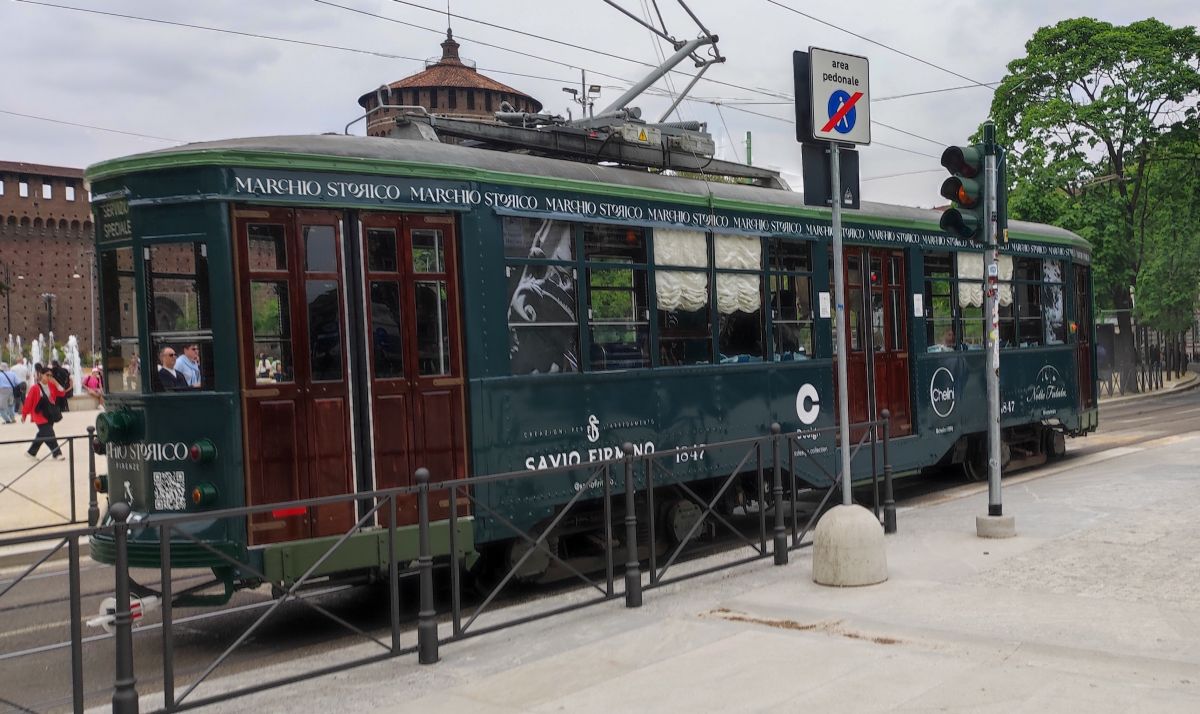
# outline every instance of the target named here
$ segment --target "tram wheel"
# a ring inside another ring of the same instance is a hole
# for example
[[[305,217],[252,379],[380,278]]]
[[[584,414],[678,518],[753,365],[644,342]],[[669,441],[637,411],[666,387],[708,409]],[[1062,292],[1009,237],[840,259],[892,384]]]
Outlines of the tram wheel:
[[[988,444],[986,436],[972,439],[966,455],[961,465],[964,476],[971,481],[986,481],[988,477]],[[1007,467],[1011,459],[1011,450],[1007,442],[1001,441],[1001,473]]]

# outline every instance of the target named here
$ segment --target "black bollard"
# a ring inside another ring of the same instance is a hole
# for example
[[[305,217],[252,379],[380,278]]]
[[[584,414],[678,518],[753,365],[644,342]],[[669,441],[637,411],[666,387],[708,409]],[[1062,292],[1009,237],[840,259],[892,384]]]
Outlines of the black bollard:
[[[774,529],[774,541],[773,545],[775,565],[786,565],[789,560],[787,545],[787,531],[785,524],[783,506],[783,492],[780,455],[780,443],[781,425],[777,422],[771,424],[773,464],[773,491],[775,518]]]
[[[132,617],[130,602],[128,550],[127,551],[129,505],[123,502],[116,502],[109,508],[109,514],[114,522],[115,574],[115,590],[116,600],[114,618],[115,676],[112,700],[112,710],[114,714],[137,714],[139,707],[138,695],[135,688],[136,679],[134,673],[132,631]]]
[[[429,527],[429,507],[428,503],[430,474],[427,468],[418,468],[414,474],[419,488],[418,510],[419,522],[419,554],[418,563],[419,585],[419,606],[417,632],[418,638],[418,658],[420,664],[432,664],[439,661],[437,623],[435,617],[433,578],[433,565],[431,551]]]
[[[89,460],[88,473],[89,503],[88,510],[88,523],[89,527],[95,527],[99,519],[99,513],[96,489],[95,447],[94,449],[95,430],[95,426],[88,426],[87,429],[88,462]]]
[[[883,421],[883,441],[882,446],[883,450],[884,498],[883,508],[884,530],[888,535],[897,531],[896,510],[893,491],[892,466],[889,455],[890,429],[890,411],[885,409],[880,413]]]
[[[634,447],[629,441],[623,444],[625,476],[624,480],[625,496],[625,516],[627,559],[625,565],[625,591],[627,608],[636,608],[642,606],[642,588],[637,541],[637,524],[635,508],[635,493],[633,473],[633,459]]]

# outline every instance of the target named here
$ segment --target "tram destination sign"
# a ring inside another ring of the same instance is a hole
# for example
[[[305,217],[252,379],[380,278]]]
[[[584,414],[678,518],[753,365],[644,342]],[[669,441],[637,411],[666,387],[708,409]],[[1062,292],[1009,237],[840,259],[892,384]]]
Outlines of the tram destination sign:
[[[866,57],[809,47],[809,71],[810,105],[813,139],[866,145],[871,143],[870,123],[869,63]]]

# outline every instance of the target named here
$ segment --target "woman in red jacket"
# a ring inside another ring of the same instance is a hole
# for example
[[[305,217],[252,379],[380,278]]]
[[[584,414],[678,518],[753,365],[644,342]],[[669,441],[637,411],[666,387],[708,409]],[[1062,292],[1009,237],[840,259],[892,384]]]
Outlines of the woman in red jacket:
[[[36,388],[29,389],[21,411],[21,421],[25,422],[26,418],[31,418],[38,427],[37,435],[26,452],[30,458],[35,459],[43,442],[47,444],[55,460],[65,460],[58,444],[52,423],[39,411],[39,404],[44,398],[51,406],[63,395],[63,391],[52,377],[50,371],[40,364],[36,365],[37,381]]]

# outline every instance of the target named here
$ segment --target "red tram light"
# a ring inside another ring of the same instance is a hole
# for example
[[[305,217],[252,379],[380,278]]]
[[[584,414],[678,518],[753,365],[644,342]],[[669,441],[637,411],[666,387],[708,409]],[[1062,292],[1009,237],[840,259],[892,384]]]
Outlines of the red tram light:
[[[215,444],[209,438],[203,438],[198,441],[189,448],[189,458],[196,463],[208,463],[216,459],[217,451]]]

